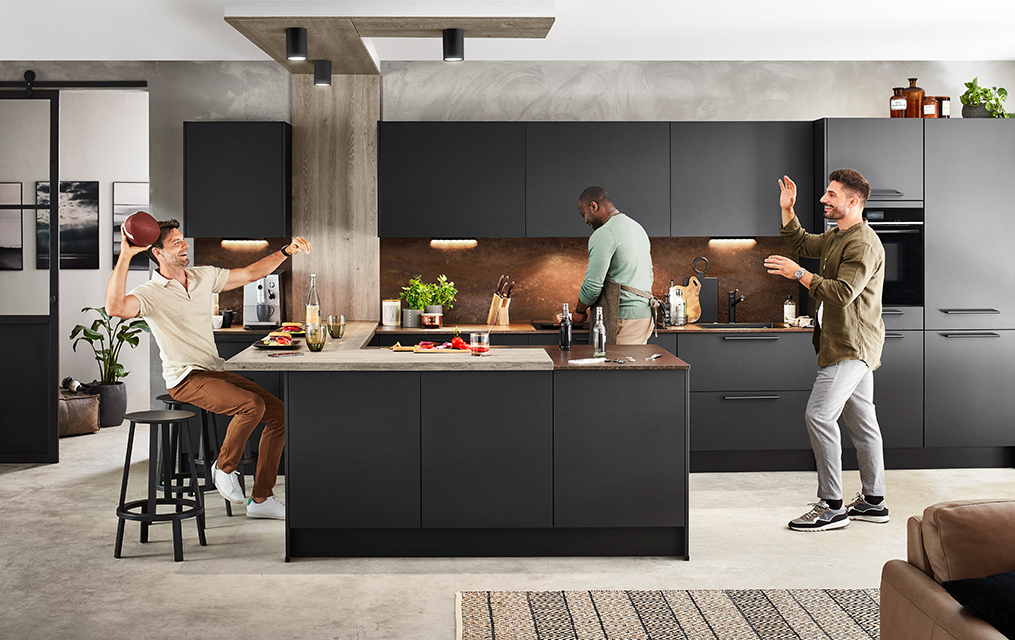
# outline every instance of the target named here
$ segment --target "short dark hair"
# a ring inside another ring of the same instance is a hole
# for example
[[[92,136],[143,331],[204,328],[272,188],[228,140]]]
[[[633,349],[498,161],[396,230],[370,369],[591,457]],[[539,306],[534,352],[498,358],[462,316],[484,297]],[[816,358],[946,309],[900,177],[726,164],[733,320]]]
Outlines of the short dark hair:
[[[149,258],[153,262],[158,264],[158,261],[151,250],[157,248],[162,249],[164,240],[173,229],[178,229],[180,225],[179,221],[175,219],[169,219],[171,220],[159,221],[160,233],[159,237],[143,254]]]
[[[613,204],[606,190],[598,186],[590,186],[583,191],[579,198],[579,205],[587,206],[593,201],[595,201],[601,205],[608,203]]]
[[[869,183],[858,171],[848,168],[844,168],[833,171],[829,175],[829,180],[840,182],[849,196],[855,195],[861,199],[861,204],[865,203],[869,197],[871,189]]]

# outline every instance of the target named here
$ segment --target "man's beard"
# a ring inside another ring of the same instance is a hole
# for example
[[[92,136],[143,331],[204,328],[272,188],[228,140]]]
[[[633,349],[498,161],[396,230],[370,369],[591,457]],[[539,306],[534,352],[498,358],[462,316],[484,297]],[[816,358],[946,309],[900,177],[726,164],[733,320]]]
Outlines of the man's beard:
[[[845,208],[837,208],[832,205],[831,210],[824,210],[823,213],[824,218],[830,220],[838,220],[842,219],[846,216],[846,212]]]

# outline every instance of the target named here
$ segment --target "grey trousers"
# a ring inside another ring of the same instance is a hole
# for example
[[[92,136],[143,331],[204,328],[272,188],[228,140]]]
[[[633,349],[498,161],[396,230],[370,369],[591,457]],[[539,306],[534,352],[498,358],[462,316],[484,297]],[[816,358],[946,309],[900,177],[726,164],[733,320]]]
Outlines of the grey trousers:
[[[825,500],[842,500],[842,451],[840,431],[836,420],[842,415],[857,453],[863,494],[885,497],[885,483],[883,443],[873,401],[874,389],[873,374],[865,362],[858,360],[846,360],[833,365],[820,367],[806,408],[805,419],[817,466],[818,484],[817,498]]]

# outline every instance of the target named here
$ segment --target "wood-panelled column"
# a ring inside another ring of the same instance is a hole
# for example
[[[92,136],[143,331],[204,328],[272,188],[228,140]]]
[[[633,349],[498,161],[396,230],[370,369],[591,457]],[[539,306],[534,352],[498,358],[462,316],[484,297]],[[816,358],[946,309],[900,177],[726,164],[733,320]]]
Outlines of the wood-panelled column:
[[[306,237],[313,245],[312,254],[295,256],[293,268],[293,316],[296,321],[304,321],[304,306],[309,287],[309,274],[316,273],[322,314],[344,314],[347,320],[380,320],[379,281],[379,241],[377,231],[377,122],[380,117],[380,75],[333,75],[331,87],[314,86],[312,75],[294,74],[292,78],[292,108],[293,234]]]

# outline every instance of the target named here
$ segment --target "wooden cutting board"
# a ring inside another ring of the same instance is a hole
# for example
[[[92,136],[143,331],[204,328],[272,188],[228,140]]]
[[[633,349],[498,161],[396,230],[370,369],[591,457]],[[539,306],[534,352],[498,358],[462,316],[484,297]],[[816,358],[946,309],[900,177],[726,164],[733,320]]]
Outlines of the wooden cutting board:
[[[685,306],[688,324],[694,323],[700,319],[701,315],[701,307],[699,298],[699,294],[701,289],[701,284],[696,276],[690,276],[682,288],[682,294],[685,301]]]

